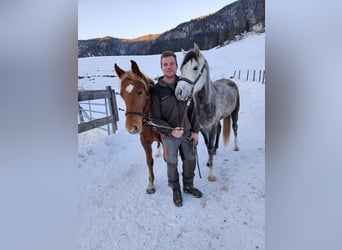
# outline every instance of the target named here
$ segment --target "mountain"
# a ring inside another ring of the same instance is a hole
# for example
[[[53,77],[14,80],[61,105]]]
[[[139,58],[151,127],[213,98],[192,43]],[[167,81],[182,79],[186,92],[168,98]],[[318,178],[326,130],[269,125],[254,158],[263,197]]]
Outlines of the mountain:
[[[265,23],[265,0],[240,0],[226,6],[220,10],[213,14],[195,19],[181,24],[175,28],[160,34],[148,35],[133,39],[123,39],[108,37],[98,38],[78,41],[78,57],[104,56],[121,55],[144,55],[159,54],[166,49],[175,51],[179,51],[183,48],[188,49],[192,47],[195,41],[203,51],[222,44],[228,40],[233,40],[235,36],[247,31],[252,30],[255,25],[260,25],[264,31]]]

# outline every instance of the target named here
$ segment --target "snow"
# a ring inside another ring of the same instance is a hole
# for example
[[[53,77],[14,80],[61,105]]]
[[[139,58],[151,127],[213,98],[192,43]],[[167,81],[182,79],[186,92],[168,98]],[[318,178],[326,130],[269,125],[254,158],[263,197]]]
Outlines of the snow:
[[[216,182],[208,182],[209,170],[206,166],[207,152],[201,135],[198,147],[198,154],[202,177],[200,178],[196,169],[195,186],[203,192],[203,197],[198,199],[183,193],[183,207],[175,207],[172,201],[172,191],[167,185],[166,164],[162,158],[155,158],[154,167],[156,194],[148,195],[145,190],[148,179],[148,171],[145,162],[145,155],[137,135],[130,135],[124,128],[125,117],[123,111],[119,111],[120,120],[117,133],[109,136],[105,132],[95,129],[78,135],[78,165],[80,177],[79,226],[79,249],[234,249],[265,249],[265,85],[259,82],[236,80],[240,90],[241,105],[238,124],[238,136],[240,151],[233,151],[233,134],[226,149],[221,141],[217,154],[214,158],[214,172],[217,178]],[[262,34],[249,34],[242,40],[230,43],[224,47],[216,48],[202,52],[208,61],[212,80],[219,78],[232,76],[235,70],[265,70],[265,33]],[[131,58],[137,62],[142,72],[152,78],[162,75],[159,65],[160,55],[148,56],[117,56],[82,58],[78,59],[79,76],[91,76],[79,80],[79,87],[86,89],[104,89],[108,84],[119,93],[118,77],[102,77],[106,75],[115,75],[113,66],[116,62],[122,69],[129,69]],[[118,107],[125,109],[122,98],[117,94]],[[182,59],[182,52],[177,52],[178,64]],[[152,146],[156,154],[156,143]],[[181,164],[179,160],[179,170],[181,173]]]

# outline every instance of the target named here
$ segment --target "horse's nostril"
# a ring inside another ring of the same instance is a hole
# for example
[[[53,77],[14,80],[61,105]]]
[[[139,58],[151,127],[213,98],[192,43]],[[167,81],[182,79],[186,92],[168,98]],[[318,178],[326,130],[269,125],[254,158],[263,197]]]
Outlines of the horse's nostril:
[[[135,134],[140,132],[139,127],[135,124],[136,125],[132,125],[129,129],[127,129],[130,134]]]
[[[187,92],[186,91],[182,91],[181,94],[182,99],[185,100],[187,96]]]

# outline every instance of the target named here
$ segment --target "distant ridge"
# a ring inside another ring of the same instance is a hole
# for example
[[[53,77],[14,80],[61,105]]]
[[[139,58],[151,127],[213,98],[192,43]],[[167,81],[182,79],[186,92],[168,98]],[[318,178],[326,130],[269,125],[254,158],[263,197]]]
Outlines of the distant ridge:
[[[121,55],[142,55],[159,54],[165,50],[172,50],[176,52],[182,49],[190,49],[195,41],[203,50],[209,49],[222,44],[228,40],[233,40],[235,36],[241,34],[246,31],[251,31],[257,24],[262,27],[263,31],[265,27],[265,0],[240,0],[226,6],[213,14],[205,15],[179,25],[175,28],[160,34],[150,34],[132,39],[115,38],[108,36],[104,37],[78,41],[78,57],[104,56]]]

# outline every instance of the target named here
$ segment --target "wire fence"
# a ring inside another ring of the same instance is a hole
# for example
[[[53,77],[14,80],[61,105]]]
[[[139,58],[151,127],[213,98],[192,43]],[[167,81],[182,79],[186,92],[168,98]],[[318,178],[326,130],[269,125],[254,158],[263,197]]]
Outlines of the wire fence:
[[[109,109],[107,99],[103,99],[103,102],[101,103],[88,100],[88,101],[79,102],[78,107],[79,119],[79,123],[83,123],[89,121],[87,122],[97,119],[105,117],[110,116],[109,111]],[[113,132],[108,123],[105,125],[98,128],[105,131],[110,135]],[[104,110],[105,111],[100,111],[100,110]]]
[[[243,70],[245,71],[239,70],[235,70],[233,75],[231,78],[237,79],[239,80],[241,79],[247,81],[260,82],[264,85],[266,81],[265,76],[265,70]]]

